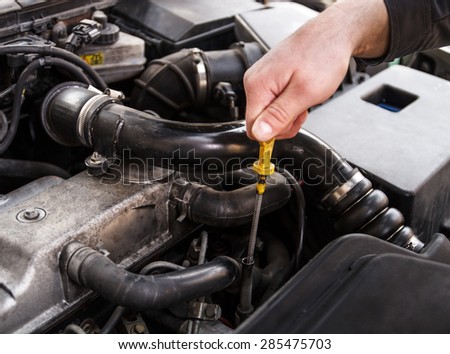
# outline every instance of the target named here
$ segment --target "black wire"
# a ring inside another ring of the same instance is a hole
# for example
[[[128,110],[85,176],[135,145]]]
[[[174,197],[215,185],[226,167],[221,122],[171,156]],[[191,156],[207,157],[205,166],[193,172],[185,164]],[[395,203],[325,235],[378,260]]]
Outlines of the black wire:
[[[8,129],[8,122],[6,116],[3,112],[0,112],[0,143],[6,137]]]
[[[0,155],[4,153],[11,144],[17,132],[20,118],[20,111],[22,103],[23,91],[27,80],[30,75],[34,73],[34,71],[43,66],[56,66],[67,70],[77,79],[90,85],[90,81],[88,78],[76,65],[61,58],[50,58],[42,59],[42,58],[34,61],[27,65],[20,75],[15,87],[12,112],[8,131],[0,143]],[[3,48],[0,46],[0,53]]]
[[[17,85],[13,84],[4,90],[0,92],[0,99],[8,95],[15,90],[15,86]]]
[[[81,69],[74,64],[64,59],[58,58],[52,58],[51,63],[52,66],[55,66],[68,71],[72,77],[72,79],[88,84],[88,85],[93,84],[86,74],[85,75]]]
[[[12,142],[16,134],[19,122],[20,116],[20,109],[22,102],[23,89],[24,89],[26,81],[28,78],[34,71],[42,66],[42,63],[38,60],[31,63],[24,69],[19,78],[16,84],[14,95],[12,112],[11,119],[8,131],[4,139],[0,144],[0,155],[3,154]]]
[[[63,49],[55,47],[44,46],[34,45],[25,46],[9,45],[5,45],[0,47],[0,55],[15,54],[37,54],[41,55],[45,57],[55,57],[63,59],[79,67],[91,77],[95,85],[99,90],[103,91],[107,88],[106,84],[99,74],[88,64],[76,55]]]
[[[107,334],[111,332],[111,331],[116,325],[125,312],[126,308],[122,306],[117,306],[108,320],[103,327],[101,331],[101,334]]]
[[[304,238],[305,218],[305,201],[303,192],[300,185],[296,179],[289,171],[282,168],[276,165],[276,171],[285,177],[292,187],[294,191],[295,195],[297,212],[298,220],[298,230],[297,228],[298,236],[296,239],[295,256],[295,269],[297,270],[300,268],[303,249]]]

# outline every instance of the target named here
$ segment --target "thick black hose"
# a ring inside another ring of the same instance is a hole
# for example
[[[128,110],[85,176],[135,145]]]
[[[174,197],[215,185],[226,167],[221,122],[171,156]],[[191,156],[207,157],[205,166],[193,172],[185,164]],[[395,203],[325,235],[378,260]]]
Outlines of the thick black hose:
[[[20,117],[20,113],[23,97],[23,91],[29,76],[34,73],[34,71],[43,66],[51,66],[53,65],[68,70],[76,79],[89,84],[89,79],[73,64],[65,60],[57,58],[54,59],[50,58],[39,59],[32,62],[23,70],[15,86],[12,112],[9,127],[4,138],[0,143],[0,155],[4,153],[11,144],[15,137],[18,128]],[[0,50],[4,47],[0,47]]]
[[[277,292],[295,272],[295,260],[293,259],[282,268],[280,268],[279,272],[273,276],[273,278],[266,289],[261,298],[259,302],[261,305],[265,302]]]
[[[0,158],[0,177],[15,178],[24,178],[32,180],[47,176],[55,176],[60,177],[66,179],[70,177],[70,174],[65,170],[55,165],[43,162],[37,161],[20,160]]]
[[[263,270],[261,274],[261,281],[265,282],[267,286],[259,303],[263,303],[281,287],[289,277],[294,268],[295,258],[290,259],[290,253],[286,245],[279,239],[271,235],[267,238],[264,238],[266,254],[267,265]]]
[[[232,48],[218,51],[202,51],[198,49],[184,49],[159,59],[151,61],[140,77],[134,81],[136,85],[131,98],[131,106],[140,110],[151,110],[168,119],[184,110],[195,106],[202,107],[212,100],[214,96],[214,89],[218,83],[225,82],[231,85],[236,90],[243,88],[242,79],[246,70],[264,54],[257,43],[237,43]]]
[[[78,101],[83,105],[92,97],[93,93],[81,88],[66,88],[71,91],[71,95],[56,94],[47,103],[44,114],[49,126],[53,127],[53,134],[64,137],[72,142],[77,139],[101,153],[113,150],[120,155],[125,150],[138,158],[147,159],[157,166],[179,169],[184,165],[192,172],[213,170],[215,175],[234,169],[239,169],[253,162],[258,153],[258,144],[247,139],[244,123],[240,122],[233,123],[189,124],[170,121],[120,105],[106,102],[100,97],[101,109],[97,108],[85,121],[83,129],[85,136],[80,139],[67,132],[76,131],[80,107],[73,107],[62,116],[56,108],[61,105],[67,106],[63,97],[79,97]],[[294,138],[277,142],[273,154],[276,164],[300,176],[306,185],[310,186],[321,206],[337,220],[353,207],[357,209],[363,199],[366,204],[374,202],[370,209],[370,215],[364,212],[360,212],[361,219],[349,226],[358,228],[362,226],[364,231],[370,230],[374,235],[418,252],[424,246],[409,228],[404,227],[397,216],[401,213],[389,207],[385,212],[377,212],[381,202],[373,197],[378,194],[369,193],[372,189],[370,181],[341,157],[329,146],[312,134],[302,129]]]
[[[151,274],[152,271],[156,269],[164,269],[172,271],[185,269],[185,267],[172,263],[164,261],[156,261],[146,265],[145,267],[141,269],[140,274],[145,275]],[[126,308],[122,306],[117,306],[114,310],[109,318],[105,324],[102,328],[101,333],[106,334],[110,333],[115,326],[116,326],[120,319],[126,312]]]
[[[55,57],[63,59],[71,63],[80,68],[88,74],[92,79],[95,85],[99,90],[103,91],[107,88],[106,84],[99,74],[88,64],[76,55],[60,48],[48,46],[29,45],[25,46],[11,45],[5,45],[0,47],[0,55],[15,54],[36,54],[40,55],[44,57]]]
[[[166,308],[181,302],[194,299],[194,298],[222,290],[230,285],[238,275],[239,271],[237,263],[229,257],[218,257],[210,262],[178,271],[156,275],[142,275],[129,272],[117,266],[105,256],[90,248],[78,243],[71,243],[64,249],[68,256],[67,271],[70,279],[94,291],[114,304],[138,311]]]
[[[144,72],[135,82],[136,86],[132,94],[131,101],[132,106],[142,110],[148,109],[155,111],[159,114],[169,118],[174,114],[186,108],[194,105],[196,96],[194,84],[195,84],[195,76],[192,60],[192,52],[186,49],[167,57],[151,61]]]
[[[219,191],[207,186],[195,184],[187,184],[175,183],[172,193],[173,197],[179,201],[180,211],[181,214],[185,213],[189,219],[195,222],[217,227],[235,227],[246,223],[251,222],[254,210],[254,199],[256,191],[255,185],[249,185],[230,191]],[[261,212],[262,216],[282,207],[289,199],[291,195],[289,186],[285,179],[280,174],[276,173],[268,179],[266,191],[264,195]]]

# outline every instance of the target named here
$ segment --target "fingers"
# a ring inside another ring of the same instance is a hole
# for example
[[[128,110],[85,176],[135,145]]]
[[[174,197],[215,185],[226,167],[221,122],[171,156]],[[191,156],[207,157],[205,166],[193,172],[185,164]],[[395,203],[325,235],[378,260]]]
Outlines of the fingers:
[[[354,48],[354,27],[350,26],[354,18],[348,15],[350,11],[343,11],[342,7],[356,8],[355,2],[348,1],[339,2],[311,20],[272,49],[248,70],[244,78],[244,84],[247,97],[247,110],[246,114],[247,134],[249,138],[260,141],[266,141],[272,138],[282,139],[294,136],[298,131],[306,118],[308,109],[323,102],[333,95],[345,76]],[[322,30],[330,27],[339,30],[331,33]],[[359,20],[356,24],[356,29],[360,27]]]
[[[294,120],[290,127],[281,134],[276,137],[278,139],[288,139],[294,137],[299,131],[302,126],[306,120],[308,115],[308,111],[305,111]]]
[[[287,85],[280,95],[272,100],[253,121],[252,125],[250,114],[248,116],[250,121],[247,127],[247,133],[249,137],[258,141],[266,141],[275,138],[279,139],[284,138],[291,137],[296,134],[305,120],[307,115],[307,107],[304,101],[301,97],[301,90],[294,82]],[[248,106],[254,105],[254,102],[247,102]],[[262,103],[257,102],[260,107]]]
[[[244,75],[244,84],[246,96],[246,126],[247,134],[251,139],[256,140],[252,133],[252,129],[253,125],[256,120],[264,110],[268,106],[275,100],[279,93],[289,81],[289,76],[283,78],[283,74],[276,71],[277,67],[269,72],[266,68],[270,66],[270,62],[266,63],[269,56],[268,54],[262,60],[250,68]],[[265,129],[264,123],[261,129]]]

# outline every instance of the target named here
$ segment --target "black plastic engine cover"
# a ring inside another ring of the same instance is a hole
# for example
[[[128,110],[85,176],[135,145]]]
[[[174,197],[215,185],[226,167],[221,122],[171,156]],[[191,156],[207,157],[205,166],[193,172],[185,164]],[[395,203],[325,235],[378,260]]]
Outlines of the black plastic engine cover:
[[[443,227],[450,215],[450,142],[448,134],[450,123],[450,82],[406,67],[397,65],[381,72],[360,85],[336,98],[312,112],[304,127],[325,141],[342,156],[365,172],[376,187],[382,190],[388,195],[391,206],[401,210],[405,217],[406,224],[412,227],[421,240],[427,242],[430,236],[437,232],[448,233]]]
[[[231,43],[235,41],[234,30],[234,18],[236,14],[243,12],[261,8],[264,6],[252,0],[198,0],[194,1],[176,0],[140,0],[132,1],[120,0],[113,10],[113,14],[116,18],[116,22],[122,29],[146,40],[148,55],[157,57],[169,54],[183,48],[196,47],[205,50],[225,49]]]
[[[433,235],[433,240],[419,255],[372,237],[354,234],[340,238],[330,244],[299,272],[237,329],[237,333],[450,333],[450,328],[450,242],[441,234]]]
[[[239,40],[246,42],[256,41],[266,53],[284,39],[290,35],[296,30],[319,13],[305,6],[296,3],[288,2],[272,2],[270,5],[258,11],[250,11],[239,14],[236,18],[236,35]]]

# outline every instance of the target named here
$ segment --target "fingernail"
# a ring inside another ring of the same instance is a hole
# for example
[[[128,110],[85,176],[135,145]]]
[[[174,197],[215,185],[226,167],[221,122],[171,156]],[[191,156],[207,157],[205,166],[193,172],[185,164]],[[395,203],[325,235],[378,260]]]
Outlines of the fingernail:
[[[271,126],[267,123],[261,120],[257,120],[254,124],[252,130],[252,132],[255,138],[259,141],[266,141],[271,139],[272,137],[273,131]]]

